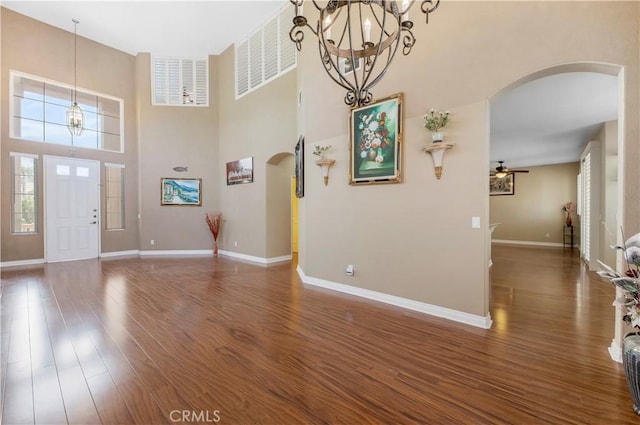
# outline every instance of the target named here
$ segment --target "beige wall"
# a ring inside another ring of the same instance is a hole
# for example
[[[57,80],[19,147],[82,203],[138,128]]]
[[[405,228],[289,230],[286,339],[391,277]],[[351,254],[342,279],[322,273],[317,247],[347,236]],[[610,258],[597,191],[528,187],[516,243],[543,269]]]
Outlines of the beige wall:
[[[577,202],[577,176],[579,172],[579,162],[575,163],[528,167],[529,173],[516,173],[514,183],[515,187],[514,196],[490,196],[490,223],[500,223],[493,234],[491,239],[515,241],[562,244],[563,238],[562,233],[566,218],[566,213],[562,210],[562,206],[569,201]],[[574,228],[574,242],[578,244],[579,226],[579,219],[572,213]]]
[[[218,182],[222,178],[218,159],[218,57],[209,56],[209,107],[151,106],[150,54],[142,53],[135,58],[136,93],[139,107],[138,112],[140,148],[140,209],[141,213],[140,236],[140,249],[144,251],[159,250],[211,250],[213,245],[212,237],[205,221],[205,213],[219,211],[218,194]],[[160,206],[160,181],[162,177],[187,178],[202,178],[202,206]],[[172,169],[177,166],[187,166],[189,171],[178,173]],[[154,246],[149,242],[154,239]]]
[[[301,241],[300,264],[307,275],[485,316],[488,312],[487,244],[489,219],[487,102],[493,94],[531,73],[571,62],[603,62],[625,66],[625,107],[628,119],[623,126],[628,160],[624,175],[627,181],[638,182],[638,143],[638,4],[634,2],[445,2],[426,24],[414,14],[417,43],[409,57],[397,56],[385,78],[373,91],[377,99],[399,92],[405,92],[404,182],[396,185],[352,187],[347,184],[348,109],[342,102],[345,93],[324,75],[310,32],[304,44],[298,67],[304,107],[301,125],[307,141],[307,158],[312,144],[333,144],[336,162],[328,189],[314,183],[317,179],[309,175],[306,195],[301,202]],[[451,123],[446,129],[449,140],[457,145],[446,155],[443,179],[436,182],[429,160],[419,149],[430,136],[422,127],[422,115],[432,107],[453,111]],[[625,222],[632,231],[638,230],[638,184],[625,186]],[[345,264],[355,264],[356,276],[350,279],[344,273]],[[482,230],[471,229],[471,216],[481,217]]]
[[[486,193],[473,185],[472,175],[485,175],[486,161],[475,160],[484,156],[485,146],[479,142],[487,132],[487,102],[479,102],[455,108],[456,119],[447,127],[447,139],[456,146],[445,155],[442,180],[436,180],[431,158],[419,150],[425,138],[421,116],[405,118],[403,169],[403,183],[354,187],[348,185],[348,155],[346,135],[320,141],[333,146],[329,156],[337,161],[332,168],[329,185],[325,187],[318,167],[307,168],[306,183],[307,194],[301,201],[305,206],[305,216],[299,218],[306,234],[306,244],[300,248],[305,258],[300,263],[306,275],[397,296],[483,315],[484,305],[474,306],[474,302],[485,298],[483,285],[464,284],[484,279],[486,261],[483,229],[471,229],[471,216],[478,216],[485,220],[483,201]],[[355,269],[354,277],[345,277],[345,267],[351,263]],[[307,145],[306,157],[311,157],[313,138]]]
[[[73,34],[39,22],[3,8],[1,24],[2,42],[1,48],[2,62],[1,98],[2,122],[0,160],[2,173],[0,223],[2,230],[2,261],[40,259],[44,257],[43,229],[43,166],[43,155],[72,156],[69,147],[18,140],[9,137],[9,71],[14,70],[73,85]],[[134,82],[133,78],[134,60],[132,56],[78,36],[78,59],[77,86],[124,99],[125,153],[116,153],[76,148],[75,157],[94,160],[125,165],[125,217],[126,229],[122,231],[106,231],[102,221],[101,242],[101,252],[135,250],[138,246],[137,196],[138,180],[138,153],[135,112]],[[39,154],[38,175],[39,233],[34,235],[10,235],[11,185],[9,152]],[[106,203],[102,192],[101,206],[103,218]],[[102,181],[105,175],[101,169]]]
[[[271,195],[267,187],[267,162],[276,155],[283,153],[293,153],[297,141],[296,104],[296,72],[290,72],[240,99],[235,100],[234,50],[231,46],[219,57],[220,85],[220,130],[219,135],[220,145],[219,166],[224,170],[226,162],[252,156],[254,161],[254,183],[227,186],[222,175],[219,181],[220,191],[220,207],[225,218],[224,227],[220,236],[220,248],[224,250],[260,258],[268,258],[273,256],[267,246],[286,244],[290,238],[290,232],[277,233],[267,227],[267,200]],[[276,237],[280,242],[271,239]],[[275,252],[283,252],[280,248]]]

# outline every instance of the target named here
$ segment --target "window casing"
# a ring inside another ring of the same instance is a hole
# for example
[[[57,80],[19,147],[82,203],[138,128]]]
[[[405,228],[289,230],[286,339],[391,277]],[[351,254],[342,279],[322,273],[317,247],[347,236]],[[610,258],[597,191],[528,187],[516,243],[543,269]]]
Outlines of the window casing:
[[[10,133],[12,138],[37,142],[57,144],[89,149],[119,152],[123,152],[123,100],[103,94],[77,89],[76,99],[84,115],[84,130],[80,136],[73,136],[66,127],[66,112],[72,103],[73,95],[73,87],[65,84],[18,72],[12,70],[11,75]]]
[[[27,154],[11,153],[12,192],[11,217],[11,231],[15,234],[32,234],[38,232],[38,227],[37,218],[38,214],[37,195],[37,156]]]
[[[151,57],[152,105],[161,106],[174,106],[207,107],[209,103],[209,81],[208,58]]]
[[[116,164],[105,164],[105,177],[106,217],[105,221],[106,225],[106,230],[121,230],[125,228],[124,215],[124,172],[125,170],[124,165]]]

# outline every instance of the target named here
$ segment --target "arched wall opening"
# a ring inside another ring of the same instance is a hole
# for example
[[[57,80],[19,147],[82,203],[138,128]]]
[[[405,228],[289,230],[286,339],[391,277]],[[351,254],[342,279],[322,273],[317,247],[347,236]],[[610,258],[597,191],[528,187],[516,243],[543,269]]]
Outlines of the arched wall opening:
[[[291,179],[295,172],[294,155],[288,152],[284,152],[273,155],[267,162],[266,177],[266,257],[271,260],[283,260],[290,259],[292,254],[292,242],[291,187]]]
[[[591,233],[594,237],[589,239],[592,255],[588,262],[591,270],[597,269],[597,258],[613,265],[620,264],[620,256],[616,257],[615,253],[608,247],[613,243],[620,243],[621,236],[619,230],[624,220],[624,185],[623,180],[624,148],[625,98],[624,67],[615,64],[588,62],[579,62],[559,65],[536,71],[521,78],[499,90],[489,98],[489,135],[493,134],[491,126],[492,121],[491,116],[494,112],[492,106],[514,90],[540,79],[567,73],[592,73],[615,77],[612,87],[617,105],[617,117],[601,123],[596,136],[584,140],[584,149],[597,149],[598,166],[597,193],[596,210],[591,211]],[[612,359],[621,361],[620,350],[623,330],[619,309],[616,309],[616,319],[612,327],[614,331],[614,339],[609,349]],[[496,221],[495,210],[491,196],[489,219],[492,223]],[[572,199],[580,203],[580,194],[585,189],[576,181],[578,199]],[[488,232],[487,239],[488,252],[491,252],[492,234]],[[591,87],[586,86],[579,88],[588,96]],[[493,313],[494,320],[498,321],[504,315]],[[490,136],[489,141],[489,151],[493,142]],[[492,170],[496,165],[492,162],[489,166]],[[490,155],[490,161],[498,160]],[[493,239],[501,238],[494,234]],[[582,237],[577,242],[583,243]],[[582,158],[576,158],[577,163]],[[578,166],[578,172],[582,169]]]

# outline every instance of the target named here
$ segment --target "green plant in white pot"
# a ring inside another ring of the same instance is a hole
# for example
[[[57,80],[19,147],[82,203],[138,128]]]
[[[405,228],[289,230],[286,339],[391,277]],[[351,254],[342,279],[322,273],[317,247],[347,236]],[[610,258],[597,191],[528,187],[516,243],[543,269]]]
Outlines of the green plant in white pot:
[[[449,120],[450,112],[448,111],[436,111],[435,109],[431,109],[424,117],[424,127],[429,130],[433,132],[432,137],[432,142],[437,143],[444,141],[444,134],[440,130],[445,127]]]

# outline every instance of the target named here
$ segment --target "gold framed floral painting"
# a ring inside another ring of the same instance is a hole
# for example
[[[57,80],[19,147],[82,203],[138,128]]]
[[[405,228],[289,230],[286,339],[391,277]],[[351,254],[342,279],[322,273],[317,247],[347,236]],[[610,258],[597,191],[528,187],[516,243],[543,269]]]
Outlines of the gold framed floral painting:
[[[349,184],[354,185],[380,183],[394,183],[401,182],[402,132],[402,104],[403,94],[399,93],[369,105],[351,108],[350,117],[350,177]]]

